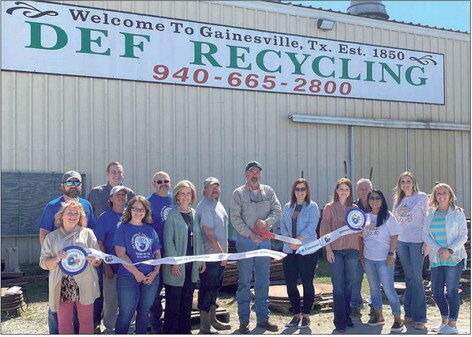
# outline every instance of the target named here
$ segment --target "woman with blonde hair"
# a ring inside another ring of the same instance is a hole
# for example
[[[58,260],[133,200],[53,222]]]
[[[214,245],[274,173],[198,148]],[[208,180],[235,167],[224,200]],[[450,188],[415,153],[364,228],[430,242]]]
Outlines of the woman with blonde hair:
[[[428,254],[428,246],[423,243],[422,234],[423,227],[428,208],[428,196],[419,190],[418,185],[415,178],[411,172],[405,171],[400,176],[397,183],[393,200],[393,213],[400,226],[400,233],[398,237],[397,250],[404,273],[406,286],[404,304],[405,317],[403,322],[406,324],[413,323],[413,327],[418,330],[427,330],[425,326],[426,320],[426,299],[422,274],[424,257]]]
[[[352,233],[341,237],[325,246],[326,252],[326,256],[333,286],[334,314],[334,324],[338,332],[345,332],[346,328],[354,325],[350,317],[350,305],[352,286],[355,279],[359,261],[359,246],[357,233]],[[333,200],[324,206],[320,228],[320,236],[323,236],[345,225],[345,215],[347,210],[352,207],[358,207],[353,204],[352,182],[346,178],[342,178],[337,181],[334,191]]]
[[[429,254],[431,274],[431,281],[433,296],[439,308],[442,317],[442,321],[438,326],[432,329],[442,334],[458,334],[456,323],[458,316],[460,304],[460,298],[458,290],[459,286],[459,281],[462,271],[465,267],[465,262],[467,255],[464,245],[468,238],[468,231],[464,211],[459,207],[455,205],[455,195],[452,189],[448,184],[442,183],[438,183],[434,187],[430,196],[429,203],[431,209],[425,220],[425,224],[423,228],[423,240],[429,247]],[[445,296],[445,287],[447,291],[447,296]]]
[[[86,216],[82,206],[77,200],[71,200],[62,204],[62,208],[55,214],[55,224],[58,228],[46,235],[41,248],[40,263],[41,268],[49,271],[49,306],[52,312],[57,311],[59,334],[74,334],[73,320],[75,308],[80,325],[79,334],[93,334],[94,330],[93,317],[93,308],[94,300],[99,297],[98,277],[95,268],[101,261],[95,257],[86,257],[87,263],[84,270],[74,275],[70,275],[63,272],[59,265],[67,256],[65,250],[70,246],[78,246],[87,251],[88,247],[99,250],[98,242],[92,230],[87,227]]]
[[[164,228],[164,249],[166,257],[199,255],[204,253],[200,227],[195,220],[195,210],[189,206],[195,202],[196,196],[195,186],[189,180],[182,180],[174,187],[173,194],[173,200],[176,207],[169,211]],[[166,304],[163,329],[164,334],[191,334],[191,313],[193,294],[200,274],[205,271],[205,262],[194,262],[176,265],[163,265],[163,276],[165,287]]]
[[[117,256],[123,260],[139,264],[133,265],[120,265],[117,274],[117,292],[119,312],[115,326],[115,334],[127,334],[134,314],[136,311],[136,319],[135,330],[136,334],[146,334],[150,319],[150,309],[153,303],[158,288],[160,265],[155,266],[138,263],[147,260],[161,258],[160,250],[161,248],[157,234],[150,224],[152,223],[152,215],[149,201],[144,196],[135,196],[128,203],[123,215],[122,220],[115,232],[114,243]]]

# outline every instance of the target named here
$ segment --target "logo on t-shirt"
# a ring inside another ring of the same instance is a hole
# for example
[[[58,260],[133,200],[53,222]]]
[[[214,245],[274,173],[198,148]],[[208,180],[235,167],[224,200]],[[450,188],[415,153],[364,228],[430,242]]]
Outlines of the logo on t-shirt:
[[[164,206],[161,210],[161,219],[164,221],[166,221],[169,211],[173,208],[170,206]]]
[[[412,221],[412,214],[411,209],[405,206],[401,208],[395,210],[395,214],[396,218],[399,223],[409,222]]]
[[[140,233],[134,234],[131,240],[133,248],[138,252],[145,252],[149,250],[151,246],[151,239],[146,236]]]
[[[379,235],[379,227],[377,227],[373,225],[369,225],[369,226],[364,227],[364,234],[367,236]]]

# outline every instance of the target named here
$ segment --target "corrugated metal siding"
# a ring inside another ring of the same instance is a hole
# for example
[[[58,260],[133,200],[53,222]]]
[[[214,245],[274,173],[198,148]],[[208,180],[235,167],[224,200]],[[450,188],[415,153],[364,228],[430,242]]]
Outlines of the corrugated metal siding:
[[[18,251],[19,263],[39,263],[39,258],[41,249],[40,248],[39,240],[37,236],[32,237],[30,236],[25,236],[21,237],[2,237],[1,241],[2,245],[2,256],[5,257],[6,255],[6,249],[10,247],[17,247]]]
[[[330,197],[335,180],[343,175],[343,160],[348,160],[348,127],[299,124],[291,122],[287,117],[288,112],[322,115],[464,123],[470,123],[470,41],[463,41],[463,34],[449,33],[450,38],[428,36],[415,33],[415,26],[409,32],[337,22],[334,31],[324,32],[316,29],[314,17],[274,12],[271,4],[271,11],[237,7],[237,4],[200,2],[89,1],[76,4],[281,32],[445,53],[446,106],[353,99],[341,99],[190,87],[112,80],[7,72],[2,72],[2,169],[9,170],[62,172],[71,168],[88,173],[89,179],[88,188],[105,182],[105,164],[116,159],[124,164],[126,172],[125,183],[141,194],[151,193],[150,176],[159,169],[170,172],[173,182],[186,178],[196,183],[199,190],[204,178],[210,175],[218,176],[223,184],[223,202],[228,206],[232,190],[243,183],[243,167],[248,160],[257,159],[264,165],[264,182],[274,186],[282,203],[286,202],[292,181],[303,170],[312,183],[315,200],[322,206]],[[426,191],[434,180],[445,180],[455,186],[469,214],[470,194],[470,133],[418,131],[384,130],[354,128],[356,144],[362,144],[370,150],[355,154],[355,177],[368,174],[369,167],[374,165],[374,183],[386,190],[390,189],[405,166],[404,151],[406,139],[412,151],[409,160],[423,187]],[[450,160],[450,166],[440,163],[433,151],[438,138],[446,142],[440,152]],[[386,144],[371,145],[379,139],[389,140]]]

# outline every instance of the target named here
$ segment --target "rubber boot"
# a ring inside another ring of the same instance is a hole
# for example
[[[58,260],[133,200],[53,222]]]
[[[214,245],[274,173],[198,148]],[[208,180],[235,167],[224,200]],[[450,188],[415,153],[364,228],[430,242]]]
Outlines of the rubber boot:
[[[200,334],[211,334],[210,316],[209,312],[208,312],[201,310],[200,311]]]
[[[231,329],[231,325],[230,324],[221,322],[217,320],[216,315],[216,306],[214,305],[212,305],[210,311],[210,320],[211,324],[215,329],[220,330],[229,330]]]

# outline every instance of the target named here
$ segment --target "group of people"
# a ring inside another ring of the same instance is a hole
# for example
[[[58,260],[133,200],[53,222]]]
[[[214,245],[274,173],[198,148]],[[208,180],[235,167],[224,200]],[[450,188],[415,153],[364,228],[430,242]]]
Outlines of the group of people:
[[[311,197],[309,182],[301,177],[294,181],[288,203],[283,208],[271,186],[261,184],[262,165],[254,160],[245,166],[245,184],[233,191],[229,216],[220,200],[221,184],[217,178],[209,177],[203,183],[203,197],[194,209],[197,198],[195,186],[188,180],[179,181],[170,193],[171,180],[169,174],[159,171],[152,178],[153,193],[147,197],[139,196],[123,185],[124,167],[118,162],[111,162],[106,169],[107,184],[94,187],[86,199],[78,197],[82,190],[82,177],[78,172],[69,171],[64,174],[61,184],[63,195],[47,204],[40,220],[39,236],[41,247],[40,267],[50,271],[48,324],[50,334],[99,333],[102,320],[107,334],[148,333],[191,334],[191,314],[194,291],[199,280],[198,305],[200,312],[200,333],[209,334],[213,330],[228,330],[232,327],[216,318],[217,299],[227,261],[154,265],[139,263],[146,260],[228,252],[228,224],[230,219],[236,233],[236,248],[238,253],[271,248],[271,243],[264,234],[280,221],[280,235],[300,240],[301,244],[283,243],[283,268],[289,300],[294,314],[287,327],[304,328],[310,326],[310,314],[314,301],[314,277],[319,253],[297,254],[297,249],[327,234],[345,225],[345,214],[351,207],[358,207],[367,214],[366,225],[361,231],[343,236],[324,246],[333,286],[334,324],[338,333],[353,325],[352,317],[363,303],[360,291],[364,271],[369,281],[371,314],[368,324],[375,326],[385,324],[382,308],[381,288],[386,293],[395,320],[390,331],[401,331],[407,323],[420,330],[426,330],[426,300],[422,276],[423,258],[429,253],[433,295],[441,312],[442,320],[433,330],[446,334],[458,333],[456,325],[459,309],[459,279],[467,257],[464,246],[468,235],[464,211],[456,205],[454,192],[448,184],[440,183],[435,185],[430,196],[420,191],[413,175],[407,171],[400,175],[394,195],[391,213],[384,192],[373,188],[370,179],[360,179],[357,183],[358,200],[354,202],[352,182],[346,178],[337,180],[332,199],[321,211]],[[256,326],[269,331],[278,331],[279,327],[269,320],[269,293],[270,256],[238,259],[238,287],[236,297],[238,307],[239,333],[249,333],[251,295],[250,288],[254,285]],[[134,264],[108,264],[95,257],[87,256],[87,266],[81,273],[70,275],[59,268],[69,246],[100,250]],[[399,300],[394,287],[394,266],[397,253],[404,271],[406,283],[403,320]],[[163,325],[161,319],[163,310],[161,292],[165,286],[165,307]],[[299,278],[303,287],[303,305],[297,286]]]

